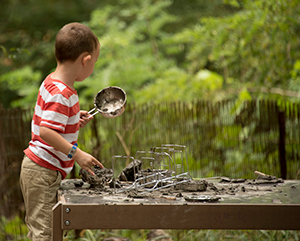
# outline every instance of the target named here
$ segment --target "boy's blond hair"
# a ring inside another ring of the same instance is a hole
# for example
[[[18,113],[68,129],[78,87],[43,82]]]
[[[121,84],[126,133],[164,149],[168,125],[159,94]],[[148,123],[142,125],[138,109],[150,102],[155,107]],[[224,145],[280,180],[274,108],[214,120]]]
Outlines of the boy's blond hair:
[[[62,27],[57,34],[55,44],[55,55],[58,62],[62,63],[66,61],[70,61],[74,62],[82,53],[87,52],[90,54],[96,49],[99,44],[98,38],[95,35],[90,28],[82,24],[74,22],[75,23],[70,23]]]

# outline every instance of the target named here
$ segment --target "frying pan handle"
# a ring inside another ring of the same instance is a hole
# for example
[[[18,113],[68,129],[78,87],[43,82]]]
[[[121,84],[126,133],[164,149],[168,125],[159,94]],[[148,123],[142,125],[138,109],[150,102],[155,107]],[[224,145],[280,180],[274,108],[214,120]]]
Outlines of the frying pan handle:
[[[98,111],[100,110],[96,110],[96,108],[94,108],[87,113],[90,114],[89,118],[90,118],[100,112]],[[91,113],[95,110],[97,111],[92,114]]]

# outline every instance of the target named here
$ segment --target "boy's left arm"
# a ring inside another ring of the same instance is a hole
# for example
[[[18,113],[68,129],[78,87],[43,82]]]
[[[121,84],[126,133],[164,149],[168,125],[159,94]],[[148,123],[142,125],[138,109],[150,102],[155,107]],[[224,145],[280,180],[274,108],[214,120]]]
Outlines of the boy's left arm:
[[[87,111],[81,110],[80,113],[80,128],[83,128],[92,118],[93,120],[93,116],[91,116]]]

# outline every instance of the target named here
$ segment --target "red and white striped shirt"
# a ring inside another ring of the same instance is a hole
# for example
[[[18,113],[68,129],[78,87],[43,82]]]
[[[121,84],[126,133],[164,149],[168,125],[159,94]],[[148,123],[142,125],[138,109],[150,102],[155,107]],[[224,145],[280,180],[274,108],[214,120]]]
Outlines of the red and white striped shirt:
[[[34,113],[31,126],[32,136],[29,146],[24,152],[32,161],[43,167],[53,170],[57,170],[61,172],[63,179],[71,172],[74,162],[64,154],[46,143],[39,135],[40,126],[48,127],[56,131],[67,141],[72,144],[76,143],[77,141],[79,131],[80,109],[78,96],[76,90],[72,89],[62,82],[56,79],[52,79],[50,74],[41,85],[39,91]]]

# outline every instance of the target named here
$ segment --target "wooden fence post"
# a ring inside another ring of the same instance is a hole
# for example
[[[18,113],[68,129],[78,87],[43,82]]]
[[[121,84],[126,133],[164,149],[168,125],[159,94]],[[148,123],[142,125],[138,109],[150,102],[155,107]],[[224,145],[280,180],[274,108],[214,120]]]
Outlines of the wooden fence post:
[[[279,158],[281,174],[281,178],[286,179],[287,175],[287,169],[285,153],[285,138],[286,134],[285,127],[285,113],[282,111],[278,111],[278,115],[279,131]]]

